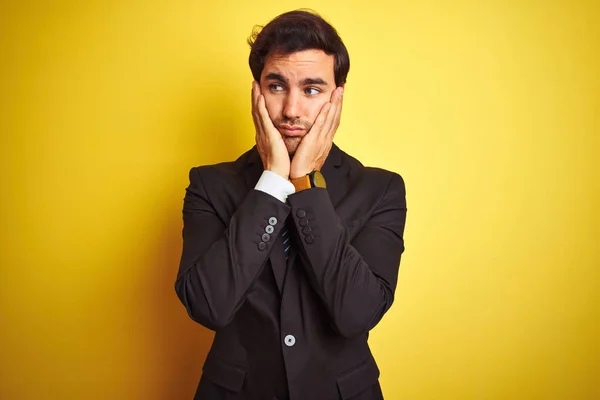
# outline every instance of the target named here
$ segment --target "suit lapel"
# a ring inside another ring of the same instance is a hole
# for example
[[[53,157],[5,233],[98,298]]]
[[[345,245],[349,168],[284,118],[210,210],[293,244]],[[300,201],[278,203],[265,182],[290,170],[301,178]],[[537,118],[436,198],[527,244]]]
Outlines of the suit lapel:
[[[326,160],[321,171],[325,179],[327,186],[327,190],[332,203],[335,208],[343,198],[349,188],[349,173],[350,171],[348,163],[344,162],[343,152],[334,143]]]
[[[252,149],[247,152],[236,161],[236,166],[237,168],[243,176],[248,191],[254,189],[255,186],[263,171],[263,166],[258,151],[255,145]]]

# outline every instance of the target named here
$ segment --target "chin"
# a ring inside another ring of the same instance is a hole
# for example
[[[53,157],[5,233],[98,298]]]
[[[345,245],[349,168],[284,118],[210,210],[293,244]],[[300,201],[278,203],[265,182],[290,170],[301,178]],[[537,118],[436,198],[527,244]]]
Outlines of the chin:
[[[297,146],[296,147],[290,148],[289,147],[287,148],[290,159],[294,156],[296,152]]]
[[[293,138],[284,138],[284,142],[289,155],[290,155],[290,158],[294,155],[300,143],[301,139],[302,138],[295,137]]]

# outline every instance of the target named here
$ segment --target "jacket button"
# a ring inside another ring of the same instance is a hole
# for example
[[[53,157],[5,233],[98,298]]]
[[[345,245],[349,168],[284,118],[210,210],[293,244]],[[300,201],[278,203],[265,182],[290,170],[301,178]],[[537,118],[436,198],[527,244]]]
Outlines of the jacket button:
[[[269,234],[272,234],[274,231],[274,227],[271,225],[267,225],[265,228],[265,232]]]
[[[270,239],[271,238],[269,234],[267,233],[263,233],[265,234],[262,234],[261,238],[263,242],[268,242]]]
[[[289,347],[295,346],[294,345],[296,340],[294,336],[292,335],[286,335],[284,339],[284,343]]]
[[[314,242],[315,238],[313,235],[309,235],[305,237],[305,242],[308,244],[310,244]]]
[[[299,225],[304,227],[308,225],[308,219],[304,218],[303,218],[299,220]]]
[[[272,226],[276,225],[278,221],[277,218],[273,217],[270,217],[268,221],[269,225],[273,225]]]
[[[299,209],[296,214],[298,218],[303,218],[307,215],[306,214],[305,210],[301,209]]]
[[[311,227],[307,226],[306,226],[302,228],[302,232],[305,236],[306,235],[310,234],[312,230]]]
[[[258,249],[261,251],[264,251],[265,250],[267,246],[265,242],[260,242],[258,245]]]

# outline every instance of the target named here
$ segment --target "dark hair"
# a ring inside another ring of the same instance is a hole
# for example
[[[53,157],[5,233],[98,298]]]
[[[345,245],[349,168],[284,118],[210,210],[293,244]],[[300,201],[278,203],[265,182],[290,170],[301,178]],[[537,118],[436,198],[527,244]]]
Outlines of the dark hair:
[[[311,49],[323,50],[326,54],[334,56],[334,72],[336,87],[345,84],[350,65],[349,56],[346,48],[334,27],[327,22],[314,11],[302,10],[296,10],[279,15],[263,27],[255,26],[251,36],[247,39],[251,49],[249,59],[249,65],[255,80],[259,81],[267,56],[272,53],[290,54],[299,51]]]

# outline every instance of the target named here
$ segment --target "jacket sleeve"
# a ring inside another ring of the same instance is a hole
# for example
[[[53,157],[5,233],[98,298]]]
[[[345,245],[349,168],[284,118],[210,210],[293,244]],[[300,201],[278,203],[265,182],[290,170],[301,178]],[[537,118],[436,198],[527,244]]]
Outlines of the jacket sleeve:
[[[343,225],[332,204],[326,189],[316,188],[302,191],[290,196],[288,200],[292,208],[291,212],[296,228],[300,254],[312,285],[322,300],[331,318],[332,326],[340,334],[346,337],[352,337],[366,332],[374,327],[392,305],[398,274],[401,255],[404,250],[403,234],[406,216],[405,185],[399,174],[393,174],[383,196],[360,232],[350,241],[348,229]]]
[[[290,207],[269,194],[256,190],[251,190],[228,221],[223,221],[216,211],[204,183],[214,178],[206,166],[190,170],[190,183],[186,191],[183,209],[183,250],[178,274],[175,285],[176,292],[191,318],[209,329],[216,330],[228,324],[244,301],[247,293],[259,275],[269,255],[276,237],[280,234],[282,226],[290,211]]]

